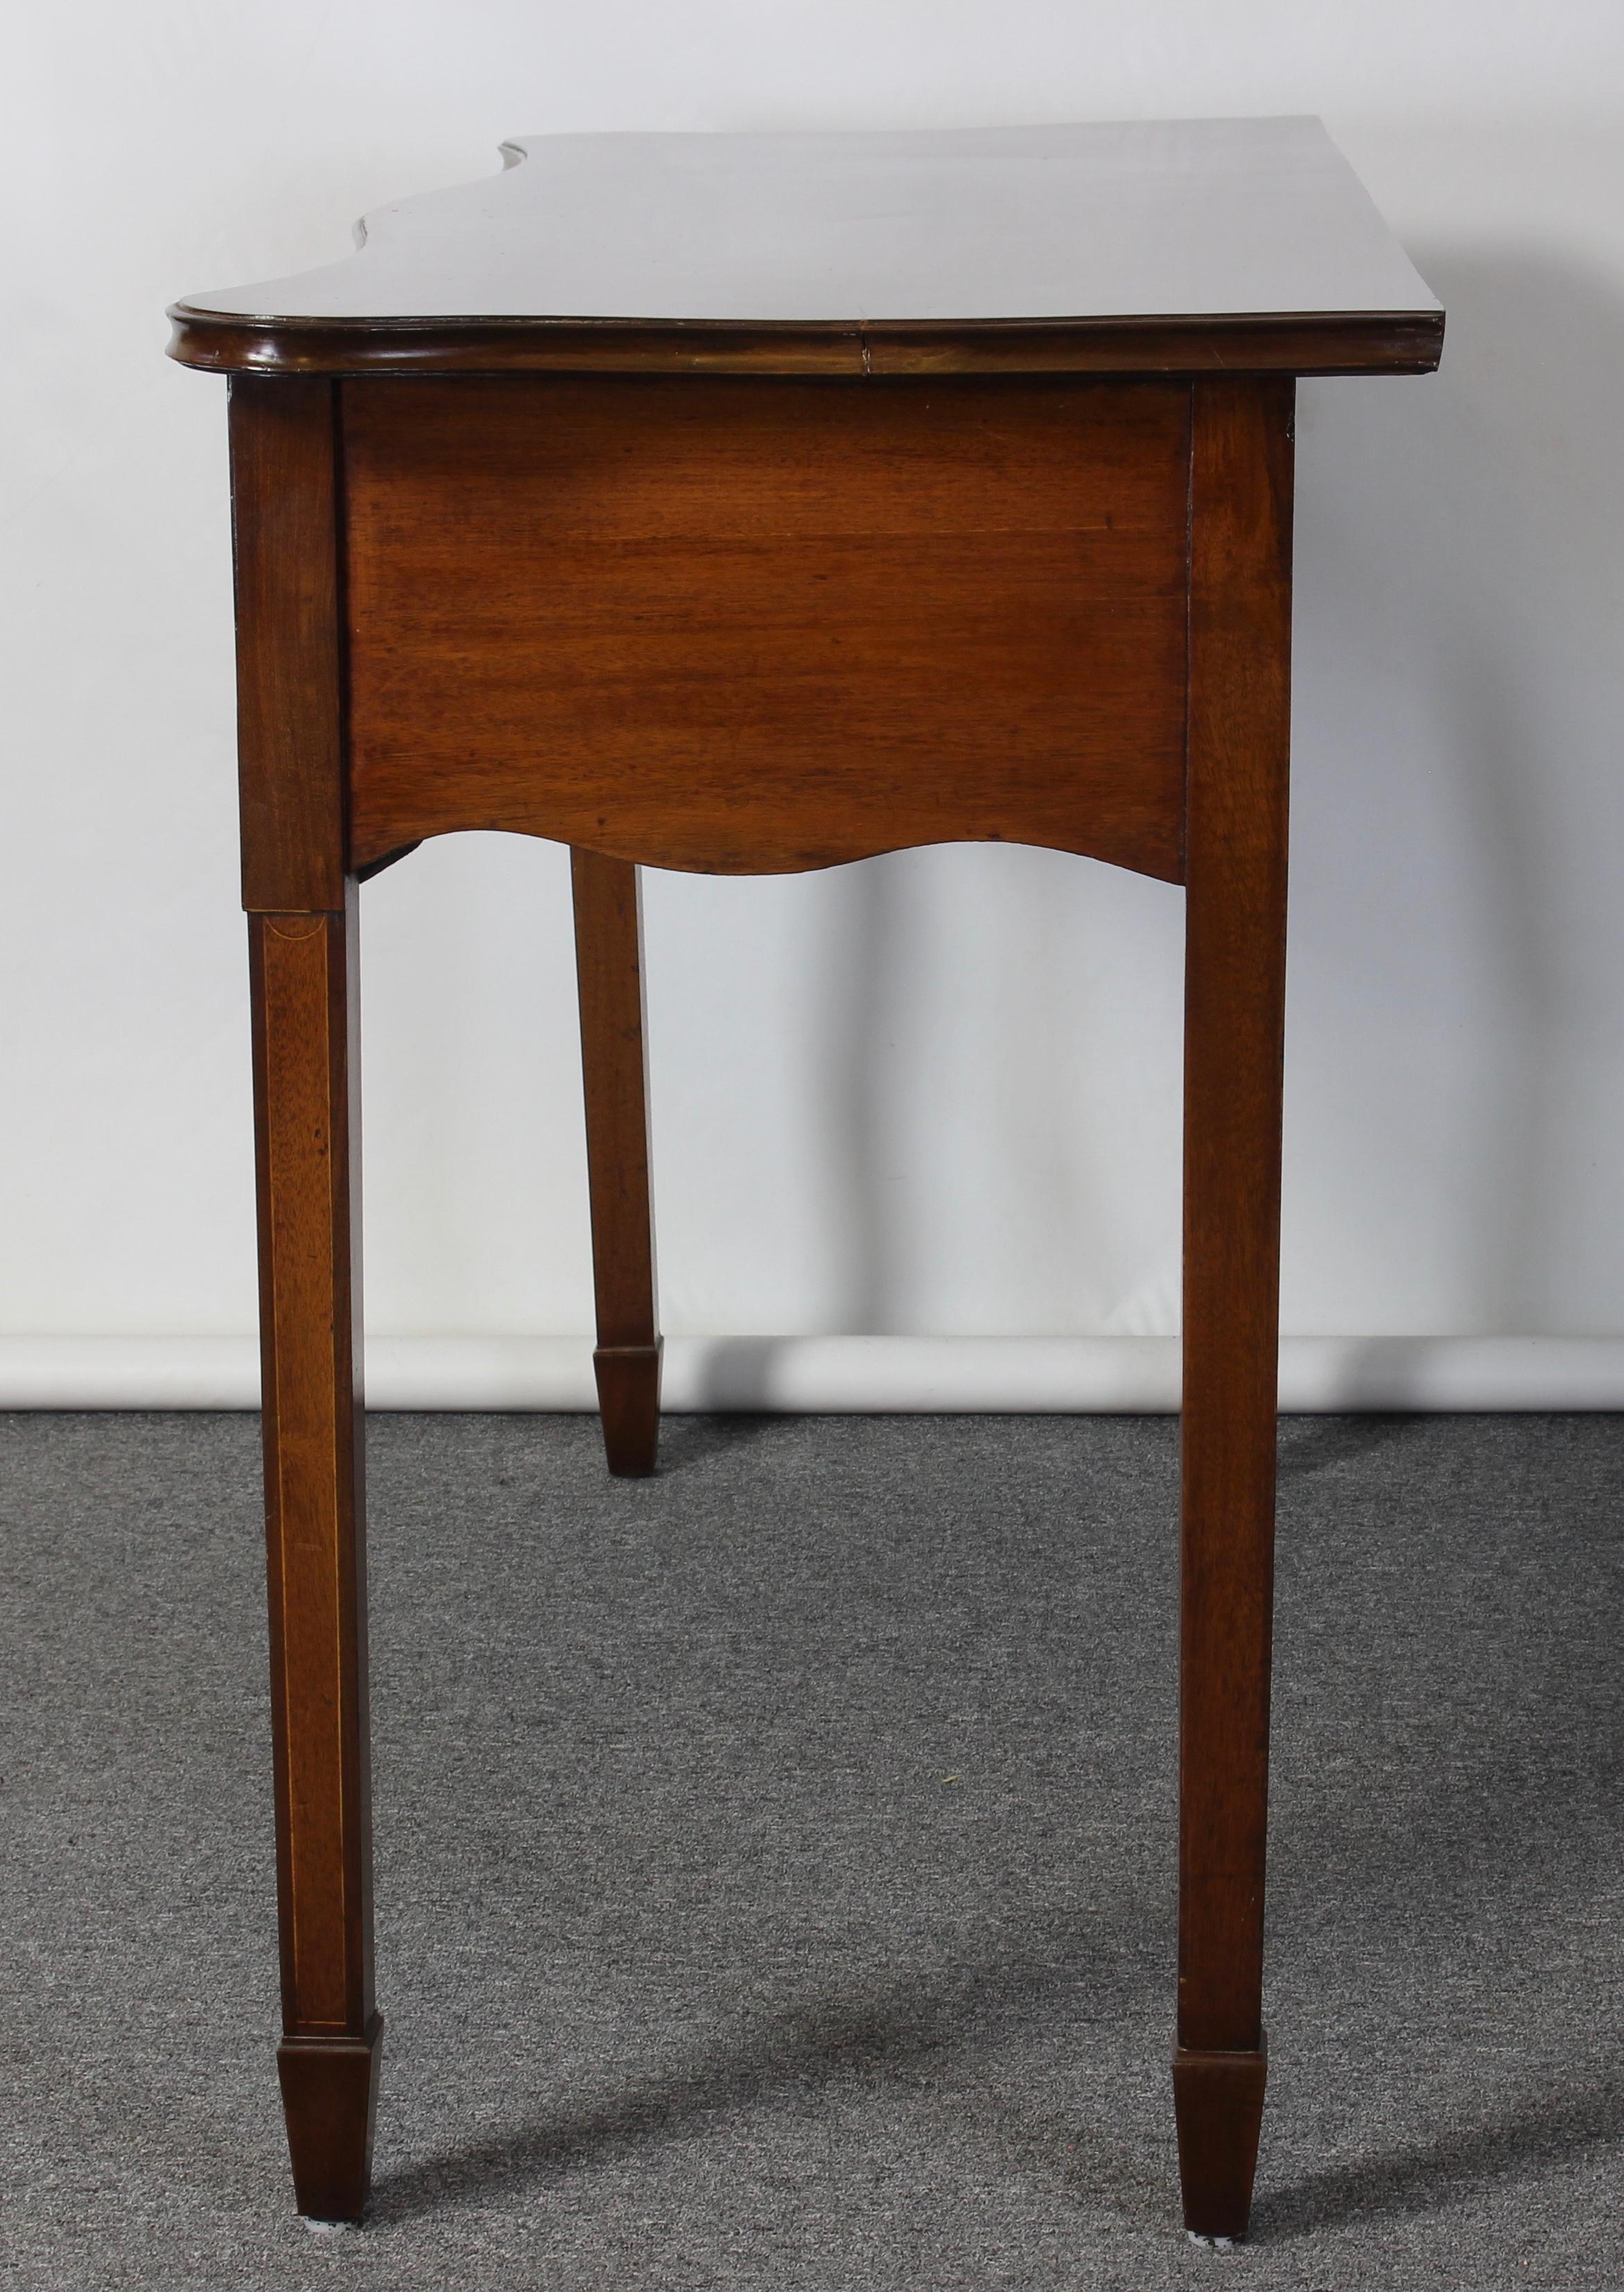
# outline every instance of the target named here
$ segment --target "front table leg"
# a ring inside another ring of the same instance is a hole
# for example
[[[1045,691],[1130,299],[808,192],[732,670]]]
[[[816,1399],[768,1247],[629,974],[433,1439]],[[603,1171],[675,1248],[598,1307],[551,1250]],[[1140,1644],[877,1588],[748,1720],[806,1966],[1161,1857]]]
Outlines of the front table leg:
[[[382,2022],[374,2006],[358,1258],[355,891],[342,911],[250,916],[260,1227],[264,1441],[284,2033],[278,2064],[299,2210],[316,2218],[358,2220],[367,2194]]]
[[[1197,383],[1194,394],[1186,1048],[1179,2004],[1174,2081],[1186,2224],[1194,2233],[1240,2237],[1247,2227],[1266,2075],[1261,1995],[1276,1443],[1279,1207],[1284,974],[1292,385],[1286,380]]]
[[[642,1477],[654,1472],[657,1452],[662,1347],[657,1329],[647,1101],[647,1096],[639,868],[631,864],[577,847],[571,851],[597,1320],[594,1363],[607,1461],[613,1475]]]

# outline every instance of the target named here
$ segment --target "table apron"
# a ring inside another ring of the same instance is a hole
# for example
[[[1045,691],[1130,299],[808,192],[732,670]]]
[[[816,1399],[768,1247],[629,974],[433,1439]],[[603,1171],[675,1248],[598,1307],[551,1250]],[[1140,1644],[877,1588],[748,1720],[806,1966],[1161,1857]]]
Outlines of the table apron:
[[[756,380],[601,376],[350,380],[339,384],[350,869],[436,833],[511,829],[648,864],[711,872],[787,872],[935,842],[1004,840],[1082,852],[1171,881],[1183,880],[1186,737],[1191,384],[1038,379]]]

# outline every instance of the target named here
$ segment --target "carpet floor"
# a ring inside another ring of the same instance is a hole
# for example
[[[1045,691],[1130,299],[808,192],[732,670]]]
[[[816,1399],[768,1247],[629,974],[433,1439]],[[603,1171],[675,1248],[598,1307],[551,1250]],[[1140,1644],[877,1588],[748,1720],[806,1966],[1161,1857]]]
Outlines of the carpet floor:
[[[381,1416],[370,1426],[379,1992],[388,2019],[372,2215],[362,2231],[310,2231],[293,2213],[271,2058],[277,2019],[267,1684],[253,1417],[80,1415],[2,1418],[0,2282],[24,2287],[332,2288],[900,2292],[1160,2292],[1161,2287],[1615,2288],[1624,2283],[1624,1796],[1620,1796],[1624,1418],[1291,1419],[1283,1426],[1270,1953],[1271,2085],[1251,2240],[1228,2254],[1189,2246],[1179,2227],[1170,2090],[1175,1874],[1176,1426],[1160,1419],[671,1419],[655,1481],[610,1482],[588,1418]]]

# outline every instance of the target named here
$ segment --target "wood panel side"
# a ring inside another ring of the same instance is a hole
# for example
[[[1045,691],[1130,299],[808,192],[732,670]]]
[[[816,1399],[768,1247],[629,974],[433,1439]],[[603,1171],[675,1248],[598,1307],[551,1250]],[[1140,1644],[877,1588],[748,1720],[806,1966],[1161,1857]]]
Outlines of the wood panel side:
[[[244,905],[251,911],[285,912],[342,909],[345,860],[340,533],[335,386],[326,379],[237,377],[231,382],[229,418],[237,639],[238,754]]]
[[[1158,384],[538,380],[530,381],[344,384],[353,865],[425,835],[466,827],[536,833],[624,860],[714,872],[776,873],[937,841],[1007,840],[1079,851],[1173,881],[1182,874],[1188,391]]]

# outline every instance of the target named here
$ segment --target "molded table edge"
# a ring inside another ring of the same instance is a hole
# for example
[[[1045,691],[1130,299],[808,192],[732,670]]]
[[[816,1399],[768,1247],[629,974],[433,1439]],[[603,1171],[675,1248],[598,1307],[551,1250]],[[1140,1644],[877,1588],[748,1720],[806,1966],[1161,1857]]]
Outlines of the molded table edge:
[[[181,303],[171,307],[170,357],[203,371],[268,375],[490,375],[575,371],[845,375],[1065,373],[1157,375],[1274,372],[1301,375],[1431,372],[1439,363],[1445,324],[1442,311],[1020,320],[814,323],[502,318],[401,319],[262,318],[209,311]]]

